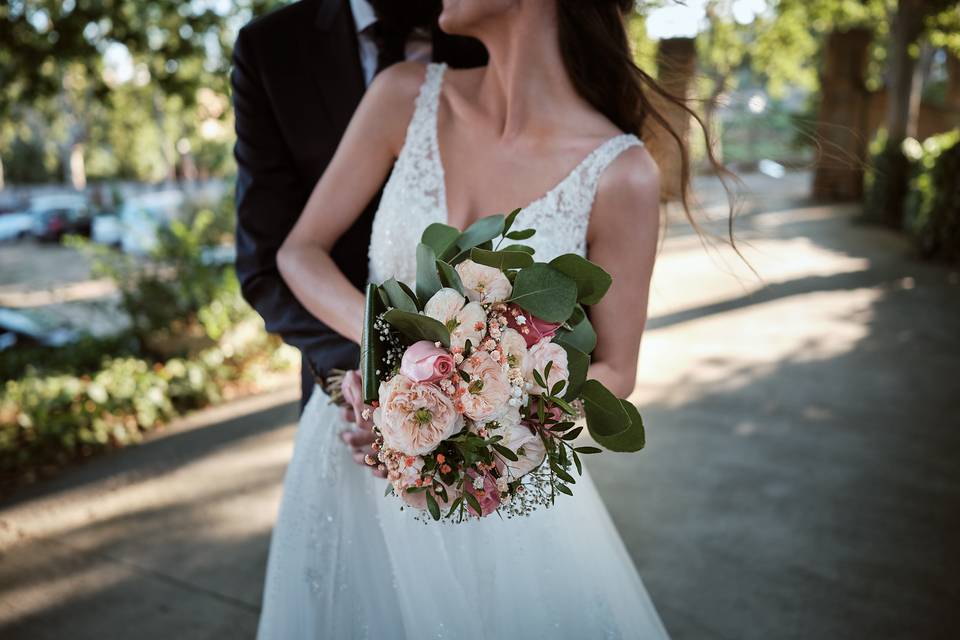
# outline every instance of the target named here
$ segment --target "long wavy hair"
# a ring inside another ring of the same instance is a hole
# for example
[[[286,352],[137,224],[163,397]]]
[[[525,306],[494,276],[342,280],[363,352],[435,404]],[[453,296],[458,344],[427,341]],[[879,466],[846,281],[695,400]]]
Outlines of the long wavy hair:
[[[708,124],[689,106],[687,97],[673,95],[634,62],[624,21],[635,5],[635,0],[557,0],[559,41],[565,68],[579,94],[623,131],[643,137],[652,124],[667,135],[676,146],[680,156],[680,200],[687,218],[696,231],[703,236],[704,232],[691,212],[689,190],[691,178],[691,163],[687,140],[671,123],[663,109],[679,109],[696,122],[705,138],[706,158],[722,182],[730,203],[728,222],[728,242],[739,256],[734,237],[735,200],[728,181],[736,177],[715,157]]]

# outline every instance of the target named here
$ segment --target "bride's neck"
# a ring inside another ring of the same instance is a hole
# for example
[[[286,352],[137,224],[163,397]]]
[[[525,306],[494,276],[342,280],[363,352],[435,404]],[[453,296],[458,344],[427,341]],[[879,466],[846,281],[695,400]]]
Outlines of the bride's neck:
[[[483,74],[478,98],[481,106],[499,125],[499,134],[502,139],[509,139],[534,129],[550,128],[551,116],[554,108],[576,98],[576,91],[566,72],[557,38],[555,18],[532,14],[528,16],[514,16],[509,25],[491,29],[490,36],[481,38],[489,53],[489,63]]]

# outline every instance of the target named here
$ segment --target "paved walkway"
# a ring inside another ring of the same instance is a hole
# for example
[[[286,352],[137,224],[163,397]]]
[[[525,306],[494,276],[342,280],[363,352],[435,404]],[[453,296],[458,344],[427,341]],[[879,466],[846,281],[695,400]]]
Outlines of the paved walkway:
[[[917,263],[897,235],[852,223],[854,208],[797,204],[789,191],[756,178],[749,186],[770,196],[750,202],[740,224],[743,248],[764,284],[727,253],[705,253],[696,236],[673,223],[658,264],[636,395],[648,425],[648,448],[639,457],[608,455],[603,466],[594,465],[594,476],[671,634],[680,639],[943,639],[960,637],[960,382],[960,270]],[[194,639],[251,637],[255,628],[266,549],[297,417],[294,391],[248,399],[193,416],[145,444],[82,466],[0,504],[0,637],[7,639],[85,638]]]

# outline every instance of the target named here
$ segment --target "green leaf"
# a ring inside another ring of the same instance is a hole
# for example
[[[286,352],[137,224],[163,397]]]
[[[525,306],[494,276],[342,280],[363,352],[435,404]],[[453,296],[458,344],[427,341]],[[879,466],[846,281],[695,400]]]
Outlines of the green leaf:
[[[433,249],[435,254],[443,259],[448,252],[456,252],[456,245],[457,241],[460,236],[460,231],[452,226],[440,223],[433,223],[426,228],[423,233],[420,241]]]
[[[450,334],[446,327],[437,320],[421,314],[408,312],[397,309],[393,309],[384,314],[384,320],[409,339],[413,341],[426,340],[432,342],[439,342],[447,348],[450,344]]]
[[[576,282],[577,292],[577,300],[584,304],[590,305],[598,303],[606,293],[612,283],[612,278],[607,272],[597,265],[576,254],[564,254],[551,261],[549,264]]]
[[[455,499],[447,513],[446,517],[450,518],[449,517],[459,508],[463,501],[463,496],[462,494]]]
[[[628,452],[638,451],[645,446],[645,435],[641,416],[632,404],[617,398],[600,383],[595,380],[587,380],[583,385],[581,392],[589,432],[596,442],[611,451]]]
[[[576,482],[575,478],[565,470],[561,467],[555,465],[553,469],[554,473],[560,478],[566,482],[571,484],[575,484]]]
[[[498,444],[493,444],[491,445],[500,455],[508,460],[515,462],[519,460],[518,456],[513,451],[506,447]]]
[[[413,313],[417,312],[418,308],[415,302],[400,285],[396,279],[392,278],[383,283],[380,287],[385,291],[391,306],[395,308]]]
[[[466,501],[470,507],[474,510],[476,516],[480,516],[482,512],[482,508],[478,500],[475,495],[465,488],[462,495],[465,497]]]
[[[580,350],[574,346],[563,341],[558,341],[558,343],[565,351],[567,355],[569,376],[566,391],[563,398],[568,401],[572,400],[580,396],[582,387],[586,379],[588,372],[591,359],[590,355]],[[572,410],[567,413],[573,413]]]
[[[536,231],[535,229],[530,228],[528,229],[524,229],[511,232],[506,234],[505,237],[512,240],[524,240],[529,238],[535,235]]]
[[[422,305],[425,305],[428,300],[443,286],[440,280],[437,270],[437,259],[434,250],[428,245],[422,243],[417,246],[416,257],[417,268],[416,283],[416,293]]]
[[[452,288],[457,291],[462,295],[465,295],[465,291],[458,273],[450,264],[441,260],[437,260],[437,267],[441,281],[444,287]]]
[[[518,208],[510,212],[510,213],[506,216],[503,231],[504,235],[510,230],[522,209]]]
[[[578,475],[582,476],[583,471],[582,470],[582,464],[575,448],[572,453],[573,460],[577,470]]]
[[[578,427],[563,434],[561,437],[564,441],[571,441],[576,439],[582,431],[583,427]]]
[[[439,506],[431,491],[427,491],[425,494],[426,498],[426,501],[429,512],[434,520],[440,520],[440,511]]]
[[[575,306],[577,297],[577,287],[574,281],[556,269],[544,263],[537,263],[520,271],[515,278],[511,301],[546,322],[562,322],[569,318]]]
[[[362,393],[364,402],[370,403],[378,399],[379,386],[380,382],[376,373],[378,369],[384,368],[385,347],[379,338],[379,333],[374,327],[374,323],[379,315],[385,308],[380,297],[380,288],[372,284],[367,285],[364,319],[364,324],[361,341],[360,368],[362,383]]]
[[[570,496],[574,496],[572,490],[568,487],[562,484],[557,484],[556,489],[560,492]]]
[[[519,251],[490,251],[477,248],[473,248],[470,253],[470,258],[476,263],[496,268],[502,271],[510,269],[519,269],[533,265],[534,261],[531,255],[527,253]]]
[[[587,354],[591,353],[595,349],[597,341],[597,335],[589,320],[584,315],[579,322],[572,325],[571,329],[562,329],[558,330],[554,339],[556,343],[569,345]]]
[[[457,241],[457,246],[462,250],[470,249],[481,245],[501,235],[504,229],[505,221],[505,216],[498,214],[479,219],[468,227],[459,237]]]
[[[602,449],[597,447],[589,446],[583,446],[581,447],[575,447],[575,452],[582,454],[595,454],[602,453]]]
[[[535,249],[526,245],[518,244],[512,244],[503,248],[502,251],[514,251],[527,253],[530,255],[535,255]]]

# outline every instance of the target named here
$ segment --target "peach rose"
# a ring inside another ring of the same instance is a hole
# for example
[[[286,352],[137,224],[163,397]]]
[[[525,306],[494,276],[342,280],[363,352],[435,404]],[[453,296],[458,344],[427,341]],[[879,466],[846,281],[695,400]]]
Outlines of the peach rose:
[[[462,427],[462,417],[455,409],[451,400],[438,388],[431,384],[417,383],[401,373],[381,384],[379,392],[380,405],[374,413],[374,423],[380,430],[386,446],[409,455],[422,455],[430,452],[443,440],[455,434]]]
[[[463,295],[451,288],[443,288],[431,297],[424,307],[424,314],[444,324],[451,333],[451,347],[463,348],[468,340],[475,348],[484,337],[486,328],[486,313],[481,305],[476,302],[467,303]]]
[[[449,377],[453,372],[455,367],[453,357],[447,350],[436,346],[433,342],[423,340],[415,343],[406,349],[401,361],[400,372],[416,382],[434,382]]]
[[[455,266],[469,300],[484,303],[500,302],[509,298],[512,292],[512,285],[504,273],[497,268],[479,264],[468,259]]]
[[[533,371],[537,371],[542,379],[546,366],[549,362],[553,363],[548,377],[545,381],[550,389],[559,381],[568,382],[569,376],[567,353],[562,347],[548,340],[542,340],[529,349],[524,372],[526,381],[532,385],[529,394],[538,395],[549,391],[549,389],[543,389],[536,381],[533,375]],[[562,394],[567,385],[565,383],[558,394]]]
[[[522,423],[510,431],[510,438],[501,443],[518,455],[519,460],[515,462],[507,460],[505,462],[511,476],[517,478],[530,472],[539,467],[542,463],[546,454],[546,449],[540,436],[527,423]]]
[[[513,329],[508,328],[502,331],[500,342],[501,348],[507,358],[507,362],[510,367],[514,367],[523,371],[528,352],[526,343],[522,335]]]
[[[459,383],[461,395],[459,397],[465,415],[474,420],[482,422],[488,420],[504,411],[508,401],[511,397],[512,389],[503,366],[494,359],[489,352],[477,351],[465,360],[459,369],[469,377],[469,382],[461,379]]]

